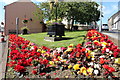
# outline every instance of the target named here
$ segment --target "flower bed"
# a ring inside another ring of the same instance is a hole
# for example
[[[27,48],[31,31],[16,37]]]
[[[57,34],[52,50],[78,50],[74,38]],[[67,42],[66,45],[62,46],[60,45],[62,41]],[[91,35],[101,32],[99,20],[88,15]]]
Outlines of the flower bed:
[[[111,40],[108,39],[108,36],[106,36],[100,33],[95,30],[89,30],[86,36],[85,42],[84,46],[81,46],[81,44],[79,44],[74,47],[73,44],[69,44],[71,45],[66,48],[64,47],[54,49],[50,49],[50,48],[44,46],[40,47],[35,46],[35,44],[21,37],[14,35],[9,35],[9,57],[8,55],[9,61],[7,65],[8,67],[6,76],[10,78],[12,75],[12,79],[13,77],[20,78],[22,77],[27,78],[48,78],[46,79],[54,78],[58,80],[58,78],[102,78],[100,77],[109,78],[117,78],[119,74],[118,71],[119,71],[120,59],[120,49],[116,46],[114,44]]]

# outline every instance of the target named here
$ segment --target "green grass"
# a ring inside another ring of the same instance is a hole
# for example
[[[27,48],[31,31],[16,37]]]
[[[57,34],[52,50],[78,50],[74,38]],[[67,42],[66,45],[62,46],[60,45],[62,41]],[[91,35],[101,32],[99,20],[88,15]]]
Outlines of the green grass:
[[[43,40],[45,39],[43,38],[48,36],[46,32],[44,33],[37,33],[25,35],[18,35],[20,36],[28,40],[29,40],[34,43],[38,45],[39,46],[45,46],[50,48],[61,47],[66,47],[70,45],[71,44],[77,45],[78,43],[82,43],[85,35],[86,35],[87,31],[79,31],[67,32],[66,30],[65,34],[66,35],[62,37],[67,38],[72,38],[70,39],[64,40],[52,42],[47,41]]]

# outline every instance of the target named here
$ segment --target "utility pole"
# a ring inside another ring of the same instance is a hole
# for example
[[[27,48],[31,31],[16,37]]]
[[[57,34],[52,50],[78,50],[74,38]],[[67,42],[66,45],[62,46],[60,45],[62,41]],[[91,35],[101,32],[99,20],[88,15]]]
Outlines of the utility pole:
[[[99,32],[101,32],[102,28],[102,0],[101,0],[100,5],[101,6],[100,9],[100,21]]]

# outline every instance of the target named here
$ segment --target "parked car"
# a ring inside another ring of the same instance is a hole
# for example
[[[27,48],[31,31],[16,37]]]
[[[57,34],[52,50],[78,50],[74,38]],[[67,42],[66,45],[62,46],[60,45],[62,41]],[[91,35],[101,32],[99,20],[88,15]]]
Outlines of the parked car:
[[[109,31],[109,28],[107,24],[102,24],[102,31]]]

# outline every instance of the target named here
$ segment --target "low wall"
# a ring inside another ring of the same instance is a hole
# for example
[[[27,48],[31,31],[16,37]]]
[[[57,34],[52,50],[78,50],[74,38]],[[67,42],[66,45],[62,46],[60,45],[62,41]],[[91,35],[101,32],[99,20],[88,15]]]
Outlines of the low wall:
[[[80,26],[79,25],[78,30],[88,30],[89,28],[89,26]]]
[[[120,40],[116,39],[112,37],[108,36],[111,41],[112,39],[112,42],[120,48]]]

